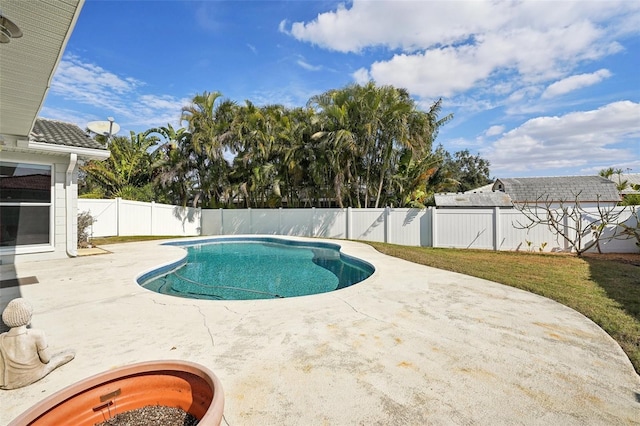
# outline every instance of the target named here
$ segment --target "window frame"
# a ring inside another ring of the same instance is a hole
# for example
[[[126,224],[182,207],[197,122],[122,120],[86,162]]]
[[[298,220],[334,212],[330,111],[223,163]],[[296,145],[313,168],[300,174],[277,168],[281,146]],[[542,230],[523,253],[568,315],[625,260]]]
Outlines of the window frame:
[[[28,160],[8,159],[2,158],[1,163],[32,165],[48,167],[50,172],[49,202],[8,202],[0,200],[0,206],[5,207],[49,207],[49,243],[16,245],[10,246],[0,246],[0,255],[38,253],[55,251],[55,225],[56,221],[55,216],[55,163],[51,162],[35,161],[30,159]]]

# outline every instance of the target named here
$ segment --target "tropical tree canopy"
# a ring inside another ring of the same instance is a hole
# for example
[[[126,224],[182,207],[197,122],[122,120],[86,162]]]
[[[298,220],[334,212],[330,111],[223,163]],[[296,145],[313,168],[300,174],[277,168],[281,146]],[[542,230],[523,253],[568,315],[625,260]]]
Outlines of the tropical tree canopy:
[[[115,136],[109,142],[110,157],[104,161],[91,160],[81,168],[85,177],[84,181],[83,192],[85,196],[96,197],[105,197],[109,198],[118,197],[143,201],[152,201],[156,198],[154,188],[152,183],[154,171],[153,164],[155,155],[149,150],[157,144],[158,138],[150,135],[148,131],[136,134],[132,130],[129,138]]]
[[[629,183],[629,180],[624,177],[624,171],[620,168],[615,169],[612,167],[600,170],[599,175],[613,181],[616,185],[617,190],[623,195],[623,198],[621,204],[626,206],[629,205],[640,205],[640,184]]]
[[[489,176],[489,162],[478,155],[471,155],[468,149],[456,152],[452,155],[439,146],[437,150],[443,160],[441,165],[440,172],[442,176],[447,176],[447,180],[448,184],[444,185],[445,191],[437,191],[440,192],[463,192],[486,185],[492,182]]]
[[[452,156],[441,147],[432,149],[440,127],[453,118],[451,114],[441,117],[442,100],[435,101],[427,111],[422,111],[406,90],[388,86],[377,86],[372,82],[365,85],[351,85],[312,97],[305,107],[291,108],[280,105],[258,106],[249,101],[239,104],[224,98],[219,92],[204,92],[195,96],[181,111],[182,128],[176,129],[169,125],[126,138],[114,138],[110,145],[111,158],[104,162],[91,162],[85,166],[86,180],[81,192],[107,197],[124,196],[199,207],[357,207],[406,206],[421,207],[430,203],[434,193],[443,190],[459,190],[488,182],[489,162],[462,150]]]

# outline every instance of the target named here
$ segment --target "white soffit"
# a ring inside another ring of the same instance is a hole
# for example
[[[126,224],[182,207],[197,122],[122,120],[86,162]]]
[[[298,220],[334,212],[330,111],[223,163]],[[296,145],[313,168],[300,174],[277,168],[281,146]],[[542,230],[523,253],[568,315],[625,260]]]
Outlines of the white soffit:
[[[50,85],[54,73],[85,0],[0,0],[0,12],[18,26],[24,35],[0,46],[0,134],[13,135],[24,137],[28,135],[41,108]]]

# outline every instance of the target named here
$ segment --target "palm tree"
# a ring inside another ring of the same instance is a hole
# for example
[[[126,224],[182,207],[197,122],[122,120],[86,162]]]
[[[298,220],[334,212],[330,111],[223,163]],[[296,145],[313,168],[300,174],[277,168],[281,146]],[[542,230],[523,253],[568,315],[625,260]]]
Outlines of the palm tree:
[[[171,124],[166,124],[168,126],[150,129],[149,132],[161,134],[165,141],[156,150],[157,155],[154,164],[156,174],[154,181],[162,195],[165,202],[185,206],[192,200],[192,194],[196,185],[196,180],[193,171],[198,168],[194,163],[193,147],[191,143],[191,135],[185,127],[175,130]]]
[[[352,85],[340,90],[332,90],[311,98],[309,105],[316,109],[320,122],[320,130],[314,134],[314,138],[323,140],[323,153],[328,157],[332,171],[334,195],[337,203],[342,206],[344,188],[350,188],[350,199],[355,198],[352,205],[368,207],[372,205],[376,207],[394,199],[393,193],[383,192],[383,188],[391,188],[392,180],[396,179],[401,157],[406,150],[411,150],[414,164],[422,164],[424,158],[431,155],[432,144],[440,127],[452,118],[451,114],[440,119],[441,100],[434,103],[428,112],[419,111],[406,90],[387,86],[378,87],[372,81],[364,86]],[[401,170],[409,171],[408,166]]]
[[[424,156],[416,161],[413,150],[405,149],[400,158],[397,173],[391,178],[391,186],[394,191],[394,197],[389,199],[390,204],[406,207],[423,208],[429,204],[433,197],[433,193],[432,189],[429,185],[430,180],[438,173],[441,160],[438,155],[434,153]]]
[[[228,100],[223,102],[221,92],[204,93],[195,96],[190,105],[183,107],[181,117],[181,122],[186,122],[190,138],[191,149],[190,154],[193,165],[196,182],[193,188],[195,195],[193,199],[194,206],[200,205],[210,207],[219,204],[227,186],[227,180],[229,165],[223,155],[223,150],[228,142],[231,123],[230,121],[233,116],[234,103]]]
[[[353,114],[356,110],[351,103],[353,98],[349,88],[344,90],[332,90],[311,98],[308,105],[316,110],[318,130],[311,136],[312,140],[319,142],[316,148],[318,152],[317,158],[323,158],[327,167],[324,182],[319,183],[326,187],[332,186],[333,192],[333,198],[342,209],[345,196],[344,192],[350,190],[352,177],[358,173],[352,173],[352,169],[357,163],[358,154],[357,137],[354,127],[356,121]],[[360,206],[359,185],[356,185],[356,205]]]
[[[290,111],[281,105],[270,105],[258,107],[247,101],[245,106],[240,107],[237,111],[233,125],[233,152],[235,153],[233,178],[244,196],[247,206],[279,206],[282,202],[282,185],[286,184],[287,170],[286,156],[288,147],[292,145],[295,138],[301,135],[299,123],[293,123]],[[289,162],[293,157],[289,153]]]
[[[109,144],[110,156],[106,161],[91,161],[82,167],[83,172],[86,173],[87,179],[102,190],[103,195],[107,197],[120,197],[142,201],[154,201],[154,191],[151,183],[153,176],[153,155],[149,150],[157,144],[158,138],[154,136],[150,136],[150,132],[137,133],[130,131],[130,138],[122,137],[114,137]]]
[[[613,181],[612,177],[615,175],[617,177],[617,181],[616,186],[618,191],[620,192],[624,190],[629,186],[629,182],[627,179],[623,179],[623,170],[620,168],[614,170],[611,166],[609,168],[601,170],[599,173],[599,175]]]

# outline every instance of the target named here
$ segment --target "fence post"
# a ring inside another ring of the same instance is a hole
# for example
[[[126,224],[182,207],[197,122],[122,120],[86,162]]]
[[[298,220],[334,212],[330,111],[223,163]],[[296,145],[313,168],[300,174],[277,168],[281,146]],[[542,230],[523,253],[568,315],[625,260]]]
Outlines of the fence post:
[[[278,212],[278,235],[283,235],[282,224],[282,207],[279,207]]]
[[[385,244],[390,242],[390,208],[391,207],[387,206],[384,211],[384,240]]]
[[[346,237],[349,241],[353,239],[352,234],[353,221],[352,214],[352,207],[347,207],[346,224]]]
[[[432,206],[428,208],[430,208],[432,213],[431,220],[431,225],[432,243],[432,247],[438,247],[437,234],[437,208],[436,208]]]
[[[249,218],[249,232],[250,234],[254,234],[253,225],[253,219],[252,208],[250,207],[248,208]]]
[[[225,235],[224,232],[224,213],[222,208],[219,208],[220,215],[220,219],[219,234],[221,235]]]
[[[315,237],[316,235],[315,221],[316,215],[316,208],[314,207],[312,207],[311,222],[310,231],[310,237]]]
[[[152,235],[156,235],[154,231],[154,215],[155,201],[152,201],[150,207],[150,234]]]
[[[195,208],[195,210],[197,213],[199,218],[200,224],[199,228],[198,229],[198,236],[202,236],[203,234],[203,221],[202,208],[200,207]]]
[[[569,219],[567,214],[563,218],[563,226],[564,234],[570,238],[574,236],[570,235],[569,234]],[[565,237],[564,242],[564,251],[566,251],[570,248],[568,240]]]
[[[117,236],[120,236],[120,209],[121,211],[120,205],[121,199],[120,197],[116,197],[116,232]]]
[[[500,231],[501,226],[500,209],[499,207],[495,206],[493,210],[493,214],[494,218],[493,223],[493,228],[494,250],[497,251],[499,250],[501,234]]]

